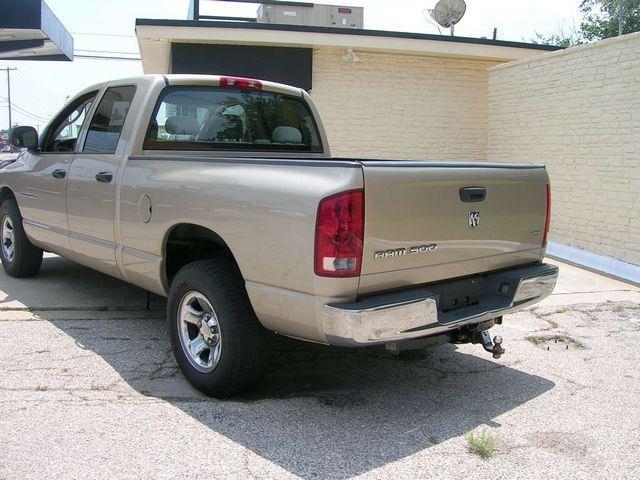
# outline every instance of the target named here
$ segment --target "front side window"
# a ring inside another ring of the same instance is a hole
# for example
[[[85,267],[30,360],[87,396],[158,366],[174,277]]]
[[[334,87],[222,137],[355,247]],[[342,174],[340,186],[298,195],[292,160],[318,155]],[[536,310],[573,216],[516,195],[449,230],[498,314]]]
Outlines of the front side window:
[[[70,152],[74,151],[79,134],[86,116],[89,111],[97,93],[97,90],[81,97],[67,107],[60,116],[53,121],[47,131],[41,150],[44,152]]]
[[[215,87],[169,87],[160,98],[151,121],[145,143],[145,149],[212,150],[228,149],[235,150],[321,152],[322,148],[316,124],[312,114],[303,99],[288,95],[264,91],[231,89]]]
[[[127,114],[135,93],[135,86],[120,86],[108,88],[100,101],[89,126],[83,152],[100,153],[115,153],[118,142]]]

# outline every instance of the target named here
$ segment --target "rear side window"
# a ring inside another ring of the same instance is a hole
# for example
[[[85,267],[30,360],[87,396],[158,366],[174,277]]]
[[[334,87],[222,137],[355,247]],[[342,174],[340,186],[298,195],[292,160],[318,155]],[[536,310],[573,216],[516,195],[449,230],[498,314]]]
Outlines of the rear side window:
[[[135,86],[119,86],[107,89],[99,104],[91,121],[84,146],[83,152],[102,153],[115,153],[119,138],[130,106],[135,93]]]
[[[145,149],[204,150],[217,150],[290,151],[321,152],[322,148],[318,131],[313,115],[302,98],[272,92],[211,87],[168,87],[161,96],[153,114],[145,142]]]

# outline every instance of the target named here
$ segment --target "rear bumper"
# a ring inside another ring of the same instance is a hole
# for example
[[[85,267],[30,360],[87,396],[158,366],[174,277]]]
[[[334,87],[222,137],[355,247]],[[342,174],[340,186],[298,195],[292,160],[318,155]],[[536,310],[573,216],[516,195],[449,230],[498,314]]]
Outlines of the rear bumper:
[[[481,322],[515,312],[540,301],[552,293],[557,280],[558,267],[547,264],[509,270],[480,276],[462,281],[479,293],[477,301],[471,305],[446,311],[441,308],[452,289],[458,294],[466,285],[456,286],[461,281],[454,281],[369,297],[355,302],[324,305],[322,311],[322,325],[328,341],[331,345],[350,346],[359,346],[394,342],[441,334],[467,325]]]

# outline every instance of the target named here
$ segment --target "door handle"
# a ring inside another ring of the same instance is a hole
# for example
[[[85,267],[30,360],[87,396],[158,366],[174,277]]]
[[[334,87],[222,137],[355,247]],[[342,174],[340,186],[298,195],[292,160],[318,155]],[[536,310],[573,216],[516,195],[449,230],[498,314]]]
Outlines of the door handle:
[[[51,173],[54,178],[61,178],[59,179],[65,178],[66,174],[66,170],[62,169],[56,169]]]
[[[110,183],[112,180],[113,176],[111,172],[100,172],[95,175],[95,179],[99,182],[104,183]]]
[[[460,199],[464,202],[480,202],[485,200],[487,193],[486,187],[466,187],[459,190]]]

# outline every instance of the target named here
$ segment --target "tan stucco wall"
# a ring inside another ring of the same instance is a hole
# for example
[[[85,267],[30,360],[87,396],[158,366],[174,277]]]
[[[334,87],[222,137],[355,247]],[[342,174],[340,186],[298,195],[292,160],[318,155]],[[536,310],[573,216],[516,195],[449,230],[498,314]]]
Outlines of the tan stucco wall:
[[[311,94],[320,111],[334,156],[384,158],[476,161],[486,159],[488,68],[497,64],[493,61],[472,60],[356,51],[358,63],[341,61],[346,49],[320,48],[313,51],[313,85]]]
[[[546,163],[551,177],[553,201],[552,240],[640,265],[640,33],[498,66],[490,70],[489,86],[488,161],[530,161]]]

